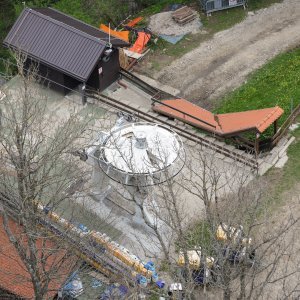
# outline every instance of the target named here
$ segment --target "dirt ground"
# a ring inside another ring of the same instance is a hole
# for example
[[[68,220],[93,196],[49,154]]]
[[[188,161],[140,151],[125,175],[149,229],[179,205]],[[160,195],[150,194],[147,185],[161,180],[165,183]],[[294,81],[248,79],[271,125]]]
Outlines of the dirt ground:
[[[277,295],[278,299],[300,299],[300,273],[299,269],[300,263],[300,241],[299,237],[300,223],[299,221],[300,215],[299,207],[300,203],[300,181],[293,188],[285,192],[282,196],[286,203],[275,212],[270,225],[270,232],[275,227],[283,223],[288,220],[299,220],[291,229],[287,231],[280,242],[280,247],[286,247],[286,251],[290,255],[287,257],[282,257],[279,262],[277,267],[277,271],[275,275],[278,278],[284,275],[290,274],[288,278],[280,280],[274,284],[269,286],[265,293],[266,300],[268,296],[273,296]]]
[[[170,11],[168,12],[164,12],[156,14],[150,17],[150,22],[148,26],[150,30],[156,34],[175,35],[179,35],[191,33],[195,33],[199,32],[202,25],[198,17],[191,22],[187,23],[186,25],[182,26],[174,21],[172,17],[172,12]]]
[[[228,92],[239,86],[246,81],[248,75],[255,70],[259,68],[269,60],[278,54],[288,49],[296,46],[300,44],[300,0],[286,0],[281,3],[275,4],[268,8],[249,13],[247,18],[242,22],[227,30],[215,34],[213,38],[205,42],[201,43],[199,47],[177,59],[170,65],[161,71],[152,76],[162,82],[172,86],[181,90],[184,97],[208,109],[212,107],[214,102]]]

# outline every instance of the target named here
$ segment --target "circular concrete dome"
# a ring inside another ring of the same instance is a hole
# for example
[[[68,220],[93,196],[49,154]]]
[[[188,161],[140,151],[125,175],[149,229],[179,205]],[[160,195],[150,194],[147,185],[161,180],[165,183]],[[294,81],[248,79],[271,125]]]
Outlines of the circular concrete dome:
[[[175,132],[161,125],[152,123],[141,123],[128,124],[118,128],[108,135],[100,147],[99,159],[101,162],[101,168],[108,176],[115,180],[124,184],[146,186],[160,183],[176,175],[183,167],[185,160],[185,155],[181,140]]]

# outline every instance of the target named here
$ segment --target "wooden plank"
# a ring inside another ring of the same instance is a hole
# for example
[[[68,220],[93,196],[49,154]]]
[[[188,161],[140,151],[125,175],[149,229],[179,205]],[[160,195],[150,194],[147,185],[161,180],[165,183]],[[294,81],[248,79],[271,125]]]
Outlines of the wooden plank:
[[[181,19],[179,18],[184,18],[189,15],[193,14],[194,12],[193,10],[186,6],[183,7],[178,9],[172,13],[172,17],[178,18]]]
[[[192,13],[180,16],[181,17],[177,17],[173,16],[172,18],[177,21],[182,21],[187,19],[190,18],[196,17],[197,15],[196,13],[192,12]]]
[[[184,25],[192,21],[197,17],[195,15],[194,17],[185,19],[186,20],[176,21],[179,25]]]

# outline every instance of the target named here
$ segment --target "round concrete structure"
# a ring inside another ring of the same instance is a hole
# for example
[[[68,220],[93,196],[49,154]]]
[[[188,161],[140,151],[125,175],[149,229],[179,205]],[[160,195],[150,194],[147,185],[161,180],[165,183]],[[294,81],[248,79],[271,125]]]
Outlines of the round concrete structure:
[[[126,185],[141,186],[146,186],[160,183],[176,175],[183,167],[185,160],[185,155],[181,140],[177,134],[171,130],[161,125],[152,123],[144,123],[133,123],[125,125],[116,129],[107,136],[100,146],[99,151],[99,159],[102,170],[112,179]]]

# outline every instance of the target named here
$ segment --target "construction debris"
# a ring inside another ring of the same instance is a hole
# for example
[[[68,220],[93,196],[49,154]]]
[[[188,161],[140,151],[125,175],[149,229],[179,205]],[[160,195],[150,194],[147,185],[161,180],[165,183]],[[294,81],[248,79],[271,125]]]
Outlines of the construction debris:
[[[125,69],[127,69],[129,65],[130,61],[129,63],[129,59],[124,50],[125,49],[121,49],[120,47],[119,52],[119,58],[120,66]]]
[[[130,20],[127,24],[123,25],[129,27],[134,27],[143,20],[143,16],[142,18],[141,16],[136,18],[132,20]]]
[[[191,22],[187,23],[184,25],[180,25],[179,23],[175,22],[173,18],[172,17],[172,13],[173,12],[169,11],[168,12],[164,12],[156,14],[150,17],[150,21],[148,27],[151,31],[157,35],[163,34],[164,35],[183,35],[191,33],[196,33],[200,32],[202,26],[203,26],[198,16],[193,20]]]
[[[174,21],[181,25],[184,25],[191,22],[192,21],[197,18],[197,12],[186,6],[184,6],[172,12],[172,17]]]

